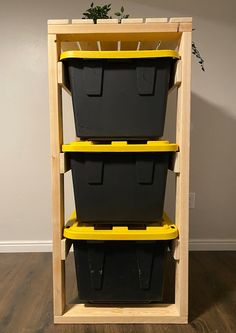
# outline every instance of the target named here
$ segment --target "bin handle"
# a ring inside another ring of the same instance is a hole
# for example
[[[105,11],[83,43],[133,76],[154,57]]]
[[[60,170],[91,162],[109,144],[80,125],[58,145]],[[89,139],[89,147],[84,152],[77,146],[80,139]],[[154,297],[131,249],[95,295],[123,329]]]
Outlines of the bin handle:
[[[103,67],[101,66],[95,65],[91,62],[92,63],[88,66],[84,66],[83,75],[84,86],[85,92],[88,96],[99,96],[102,94],[103,78]]]
[[[103,278],[104,264],[104,260],[105,252],[104,245],[99,242],[99,246],[95,241],[94,244],[91,242],[88,247],[88,259],[89,267],[90,277],[92,288],[96,290],[100,290],[102,287]]]
[[[141,66],[141,65],[136,67],[136,74],[137,86],[137,90],[139,95],[153,95],[154,93],[155,82],[156,72],[156,67],[154,66]]]
[[[144,290],[146,290],[150,288],[150,283],[152,274],[153,260],[155,250],[156,242],[157,241],[148,241],[148,243],[146,242],[142,242],[136,243],[136,255],[139,274],[139,280],[140,288]]]
[[[151,184],[153,183],[154,169],[154,162],[148,159],[145,159],[144,155],[142,159],[143,160],[136,160],[136,178],[138,183],[141,184]]]
[[[93,156],[95,157],[94,160],[91,156],[90,160],[86,160],[85,163],[86,172],[87,176],[87,180],[88,184],[93,185],[102,185],[103,183],[103,174],[104,164],[102,160],[95,160],[97,156]]]

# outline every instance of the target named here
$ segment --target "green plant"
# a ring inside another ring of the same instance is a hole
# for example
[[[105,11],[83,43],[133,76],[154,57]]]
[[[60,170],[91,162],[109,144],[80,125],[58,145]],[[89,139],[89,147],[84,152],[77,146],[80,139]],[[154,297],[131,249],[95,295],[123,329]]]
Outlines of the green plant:
[[[83,19],[93,19],[94,23],[98,22],[97,21],[97,19],[109,19],[113,17],[108,15],[111,9],[111,4],[104,5],[100,6],[101,5],[94,6],[94,5],[93,1],[90,6],[83,14]],[[124,7],[122,6],[120,10],[120,11],[117,12],[113,14],[118,17],[119,21],[124,18],[128,18],[129,16],[129,14],[125,14],[124,11]]]
[[[94,6],[94,5],[93,1],[90,6],[83,14],[84,16],[81,18],[86,19],[93,19],[94,23],[96,23],[98,18],[99,19],[108,19],[113,17],[108,14],[110,12],[111,8],[111,4],[100,6],[101,5]],[[200,64],[202,71],[205,71],[204,62],[204,60],[201,55],[197,47],[195,42],[193,40],[192,45],[192,54],[196,57],[199,64]],[[120,10],[120,11],[114,13],[114,15],[118,17],[120,23],[122,19],[128,18],[130,15],[124,13],[124,7],[122,6]]]
[[[90,6],[83,14],[84,15],[83,19],[93,19],[94,23],[98,22],[97,21],[97,19],[108,19],[112,17],[108,15],[108,14],[111,9],[111,4],[100,6],[94,6],[94,5],[93,1]]]
[[[196,46],[195,42],[193,40],[192,42],[192,53],[197,59],[199,64],[200,64],[202,71],[205,71],[204,62],[204,60],[201,55],[199,51]]]
[[[121,19],[125,19],[129,17],[131,15],[127,14],[124,14],[124,7],[122,6],[120,10],[121,11],[119,11],[113,14],[118,17],[119,21],[121,21]]]

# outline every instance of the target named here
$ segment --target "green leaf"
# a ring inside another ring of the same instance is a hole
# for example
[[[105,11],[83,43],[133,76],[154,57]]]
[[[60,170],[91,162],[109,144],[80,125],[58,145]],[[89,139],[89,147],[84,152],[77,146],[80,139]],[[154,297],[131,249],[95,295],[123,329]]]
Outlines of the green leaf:
[[[121,13],[119,12],[117,12],[113,15],[120,16],[121,16]]]
[[[95,6],[94,5],[93,1],[90,6],[91,7]]]
[[[124,11],[124,7],[122,6],[120,10],[122,14]]]

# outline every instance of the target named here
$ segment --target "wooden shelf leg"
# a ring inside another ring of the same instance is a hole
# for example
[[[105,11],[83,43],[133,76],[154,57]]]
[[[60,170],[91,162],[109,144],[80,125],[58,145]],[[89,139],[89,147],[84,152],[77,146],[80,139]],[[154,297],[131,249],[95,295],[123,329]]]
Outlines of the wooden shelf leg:
[[[179,157],[179,173],[176,177],[176,224],[179,230],[179,260],[176,264],[176,282],[175,286],[176,294],[175,301],[181,317],[185,317],[187,322],[188,312],[188,249],[189,227],[189,160],[190,138],[190,101],[191,87],[190,89],[191,81],[191,40],[192,36],[191,32],[183,32],[180,43],[180,47],[179,51],[181,56],[182,64],[182,82],[178,89],[176,135],[176,140],[180,148]]]
[[[61,146],[63,142],[62,106],[62,95],[61,88],[58,83],[58,72],[57,63],[60,53],[60,43],[57,39],[57,36],[53,34],[49,34],[48,39],[48,56],[49,86],[50,123],[51,143],[51,160],[52,182],[52,209],[53,231],[53,287],[54,309],[54,315],[59,316],[63,314],[65,307],[65,261],[61,261],[61,242],[64,223],[64,175],[60,173],[60,158]]]

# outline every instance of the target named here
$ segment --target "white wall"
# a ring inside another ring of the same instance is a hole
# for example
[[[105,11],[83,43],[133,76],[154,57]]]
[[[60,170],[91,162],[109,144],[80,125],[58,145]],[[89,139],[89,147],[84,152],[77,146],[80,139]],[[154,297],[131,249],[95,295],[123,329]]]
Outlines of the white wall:
[[[50,209],[50,173],[49,140],[48,86],[47,75],[47,18],[80,18],[83,10],[89,6],[90,1],[51,1],[9,0],[1,3],[0,19],[1,41],[0,61],[1,65],[0,96],[1,113],[0,132],[1,147],[0,202],[0,250],[23,249],[22,244],[31,249],[47,249],[51,238]],[[192,143],[191,154],[191,181],[190,190],[196,193],[196,208],[190,211],[190,234],[194,248],[203,248],[236,249],[236,158],[235,154],[236,112],[235,102],[236,90],[235,78],[236,74],[235,58],[236,50],[235,36],[236,30],[236,3],[232,0],[224,1],[193,1],[147,0],[145,1],[113,1],[114,12],[122,4],[132,17],[158,17],[193,16],[195,29],[194,37],[206,61],[206,72],[202,73],[194,58],[192,76],[192,111],[191,134]],[[66,105],[71,104],[67,97]],[[68,119],[72,115],[68,110]]]

